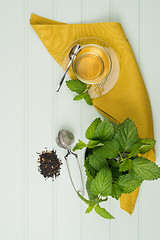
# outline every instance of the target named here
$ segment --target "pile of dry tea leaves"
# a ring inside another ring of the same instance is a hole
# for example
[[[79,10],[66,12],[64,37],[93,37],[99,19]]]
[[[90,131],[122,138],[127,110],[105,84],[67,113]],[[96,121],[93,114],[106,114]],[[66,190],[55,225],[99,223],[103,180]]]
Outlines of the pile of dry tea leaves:
[[[48,151],[47,149],[45,150],[41,152],[43,153],[37,153],[39,156],[37,163],[39,163],[38,170],[44,177],[46,181],[47,178],[52,178],[52,180],[53,180],[60,175],[60,168],[61,170],[62,161],[58,158],[55,150]]]

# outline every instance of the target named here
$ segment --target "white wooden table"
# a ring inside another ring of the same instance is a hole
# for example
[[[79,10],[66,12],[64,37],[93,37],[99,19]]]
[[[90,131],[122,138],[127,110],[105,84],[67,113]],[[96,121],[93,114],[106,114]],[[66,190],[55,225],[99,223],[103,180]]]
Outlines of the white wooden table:
[[[150,97],[153,113],[155,131],[157,163],[160,164],[160,124],[159,120],[160,114],[159,99],[160,79],[160,63],[159,59],[160,53],[160,16],[159,12],[160,6],[160,0],[47,0],[13,0],[4,1],[0,0],[0,20],[1,24],[0,39],[0,79],[1,83],[0,94],[1,113],[0,124],[0,143],[1,150],[0,165],[0,240],[95,240],[99,239],[110,240],[155,240],[160,239],[160,229],[159,225],[160,213],[160,181],[143,183],[138,198],[134,212],[132,216],[120,209],[119,202],[112,199],[106,205],[116,219],[111,221],[104,220],[94,213],[88,215],[84,213],[87,206],[78,199],[71,186],[65,164],[63,166],[60,178],[54,182],[44,180],[37,170],[37,156],[36,151],[41,151],[45,146],[49,148],[55,147],[61,159],[65,152],[57,147],[55,140],[58,129],[67,128],[74,132],[76,138],[84,139],[84,132],[92,120],[99,115],[95,109],[88,106],[83,102],[72,102],[73,94],[66,88],[65,84],[58,95],[55,91],[59,78],[59,67],[49,54],[29,24],[29,20],[31,13],[67,23],[78,23],[116,21],[121,23],[133,49],[145,82]],[[80,160],[83,166],[83,154],[79,154]]]

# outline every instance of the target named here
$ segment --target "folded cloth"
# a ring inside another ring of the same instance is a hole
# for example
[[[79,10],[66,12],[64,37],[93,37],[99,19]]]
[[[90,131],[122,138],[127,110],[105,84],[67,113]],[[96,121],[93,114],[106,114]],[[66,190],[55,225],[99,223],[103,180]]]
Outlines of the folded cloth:
[[[67,24],[51,20],[32,14],[29,22],[53,58],[59,63],[64,50],[69,45],[74,41],[80,38],[87,37],[92,37],[101,39],[108,43],[113,48],[116,53],[120,63],[120,72],[118,80],[113,88],[105,95],[92,99],[94,107],[105,117],[115,122],[121,122],[128,117],[134,121],[137,127],[140,138],[154,138],[152,114],[149,98],[140,72],[136,61],[130,45],[125,35],[122,27],[120,23],[116,22],[93,23],[89,24]],[[133,212],[139,189],[139,188],[130,194],[123,194],[120,199],[121,208],[131,214]],[[155,162],[155,155],[153,150],[152,150],[145,154],[145,157]]]

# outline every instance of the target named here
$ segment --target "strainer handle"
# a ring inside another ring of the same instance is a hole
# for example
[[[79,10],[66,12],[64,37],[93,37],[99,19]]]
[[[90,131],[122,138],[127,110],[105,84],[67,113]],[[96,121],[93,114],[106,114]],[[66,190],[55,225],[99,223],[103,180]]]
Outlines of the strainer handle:
[[[78,155],[77,154],[72,152],[71,149],[69,149],[65,157],[64,155],[64,159],[65,158],[68,171],[71,183],[73,187],[76,192],[77,194],[77,192],[81,192],[83,197],[84,193],[84,185],[82,173],[79,162],[78,157]],[[67,159],[68,161],[68,156],[71,155],[71,154],[75,156],[78,166],[80,174],[81,180],[82,190],[80,191],[76,190],[76,188],[73,181],[69,167],[68,163]]]

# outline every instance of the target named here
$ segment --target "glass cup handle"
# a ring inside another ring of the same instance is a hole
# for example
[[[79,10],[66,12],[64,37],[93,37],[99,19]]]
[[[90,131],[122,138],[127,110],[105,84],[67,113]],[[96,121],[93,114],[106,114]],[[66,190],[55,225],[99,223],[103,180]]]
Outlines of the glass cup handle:
[[[69,149],[65,157],[64,155],[64,159],[65,158],[68,171],[70,179],[71,182],[73,187],[76,192],[81,192],[83,197],[84,193],[84,185],[82,173],[78,159],[78,155],[77,154],[72,152],[71,149]],[[71,154],[75,156],[78,166],[80,174],[81,180],[82,190],[80,191],[76,190],[76,188],[73,181],[69,167],[68,163],[67,159],[68,161],[68,156],[71,155]]]

